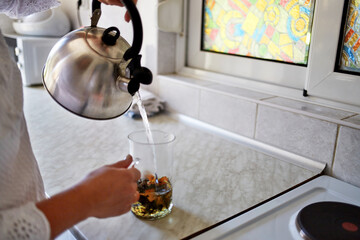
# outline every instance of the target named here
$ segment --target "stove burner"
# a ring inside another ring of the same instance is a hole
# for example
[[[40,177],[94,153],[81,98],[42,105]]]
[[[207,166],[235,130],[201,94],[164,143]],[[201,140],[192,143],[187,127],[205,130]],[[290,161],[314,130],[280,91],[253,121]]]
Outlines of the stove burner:
[[[354,205],[338,202],[318,202],[309,205],[300,210],[299,214],[297,216],[296,223],[301,235],[304,239],[315,240],[355,240],[360,240],[360,207]]]

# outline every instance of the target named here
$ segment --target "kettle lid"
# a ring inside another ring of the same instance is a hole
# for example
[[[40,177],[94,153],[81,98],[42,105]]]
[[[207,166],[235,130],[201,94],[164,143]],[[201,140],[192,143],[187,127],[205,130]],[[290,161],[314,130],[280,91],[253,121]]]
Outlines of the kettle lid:
[[[86,29],[86,36],[85,34],[86,41],[90,48],[98,54],[103,57],[110,58],[116,60],[122,60],[125,53],[131,46],[125,39],[120,36],[120,31],[115,27],[110,27],[106,29],[98,27],[92,27]]]

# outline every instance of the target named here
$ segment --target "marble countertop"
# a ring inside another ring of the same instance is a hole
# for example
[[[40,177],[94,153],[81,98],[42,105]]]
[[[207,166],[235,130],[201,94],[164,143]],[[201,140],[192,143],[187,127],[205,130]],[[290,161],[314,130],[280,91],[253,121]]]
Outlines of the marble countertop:
[[[152,221],[141,220],[137,218],[130,212],[121,216],[105,219],[90,218],[76,225],[88,239],[181,239],[212,225],[246,209],[306,180],[319,173],[263,153],[235,142],[188,125],[166,114],[162,114],[149,119],[152,129],[159,129],[173,133],[177,136],[174,149],[173,199],[174,205],[172,213],[163,219]],[[128,144],[127,135],[134,130],[143,129],[142,121],[134,120],[124,116],[112,120],[102,121],[88,120],[71,114],[55,103],[42,87],[24,87],[24,109],[34,152],[38,160],[47,193],[51,195],[71,186],[79,181],[92,170],[105,164],[109,164],[124,158],[128,153]]]

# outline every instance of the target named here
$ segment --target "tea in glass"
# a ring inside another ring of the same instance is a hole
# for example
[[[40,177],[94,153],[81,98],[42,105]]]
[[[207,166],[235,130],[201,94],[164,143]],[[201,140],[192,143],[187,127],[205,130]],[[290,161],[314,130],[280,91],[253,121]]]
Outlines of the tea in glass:
[[[173,190],[172,179],[172,157],[173,145],[175,138],[173,134],[157,130],[151,130],[151,140],[148,134],[144,129],[140,131],[133,132],[128,136],[130,147],[130,153],[136,161],[138,161],[137,167],[141,173],[141,177],[138,183],[138,190],[140,194],[140,198],[139,201],[133,204],[131,210],[136,216],[140,218],[152,220],[164,217],[170,213],[173,206],[172,199]]]
[[[150,219],[156,219],[164,217],[170,213],[173,205],[172,202],[172,186],[168,178],[165,175],[156,181],[156,177],[154,175],[150,175],[146,178],[138,180],[138,190],[140,194],[139,201],[133,204],[131,210],[135,215],[141,218]]]

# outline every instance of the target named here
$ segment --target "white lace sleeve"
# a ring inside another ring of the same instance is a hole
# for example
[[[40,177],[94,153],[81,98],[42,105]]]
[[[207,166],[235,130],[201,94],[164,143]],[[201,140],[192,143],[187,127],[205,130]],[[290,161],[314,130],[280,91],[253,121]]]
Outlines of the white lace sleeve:
[[[46,240],[50,239],[50,227],[48,222],[44,214],[37,208],[33,202],[31,202],[16,208],[5,210],[0,212],[0,239],[7,240]]]
[[[60,3],[56,0],[1,0],[0,3],[0,11],[13,18],[21,18],[29,15],[34,13],[41,12],[60,5]]]

